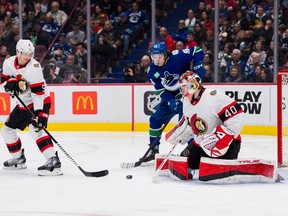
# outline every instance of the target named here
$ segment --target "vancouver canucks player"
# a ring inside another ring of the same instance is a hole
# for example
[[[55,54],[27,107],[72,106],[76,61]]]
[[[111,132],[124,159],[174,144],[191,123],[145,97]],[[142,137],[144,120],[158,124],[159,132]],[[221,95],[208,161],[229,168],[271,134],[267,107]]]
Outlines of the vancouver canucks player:
[[[149,133],[150,139],[150,145],[154,144],[150,151],[143,162],[147,162],[155,159],[155,154],[159,152],[159,147],[162,130],[161,131],[162,125],[167,123],[171,118],[177,114],[179,114],[180,119],[182,116],[182,103],[180,100],[182,96],[179,90],[179,82],[180,76],[188,70],[191,70],[191,64],[194,72],[202,78],[206,72],[206,71],[203,65],[203,61],[204,53],[201,48],[195,46],[188,49],[180,50],[174,50],[169,56],[167,53],[167,48],[164,42],[156,42],[151,48],[151,53],[152,63],[148,72],[148,76],[153,84],[157,93],[161,98],[161,102],[157,105],[156,110],[150,117],[149,121],[150,127]]]

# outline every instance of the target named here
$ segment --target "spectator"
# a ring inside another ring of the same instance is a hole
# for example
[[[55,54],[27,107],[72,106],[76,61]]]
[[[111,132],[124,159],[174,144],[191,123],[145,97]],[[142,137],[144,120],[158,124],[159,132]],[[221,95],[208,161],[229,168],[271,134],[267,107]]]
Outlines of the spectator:
[[[143,67],[142,67],[140,62],[133,62],[133,64],[128,65],[123,69],[124,75],[124,83],[145,83],[149,81],[148,73],[146,72],[145,71]]]
[[[189,32],[191,33],[187,34],[187,42],[184,46],[185,50],[187,48],[191,48],[193,46],[198,46],[197,41],[196,43],[195,38],[193,32]]]
[[[28,15],[24,10],[22,13],[22,24],[23,38],[29,38],[31,31],[32,33],[33,26],[33,22],[30,21],[28,17]]]
[[[57,65],[56,60],[52,58],[52,59],[49,60],[49,64],[48,64],[43,67],[43,75],[45,80],[47,84],[55,84],[62,83],[62,79],[59,75],[60,68]]]
[[[88,72],[84,69],[75,64],[75,59],[74,55],[68,55],[67,60],[67,62],[60,67],[59,75],[60,75],[63,81],[63,83],[83,83],[87,82],[87,78],[86,73]]]
[[[59,45],[57,48],[56,46],[53,52],[52,58],[54,58],[56,60],[57,66],[63,65],[65,62],[66,64],[67,58],[64,54],[64,52],[63,48]]]
[[[254,44],[253,31],[249,30],[246,30],[245,32],[243,41],[240,43],[240,47],[241,55],[243,60],[246,61],[248,60],[249,56],[252,53],[252,49]]]
[[[202,23],[196,23],[195,26],[194,30],[195,40],[198,43],[196,44],[201,44],[202,41],[206,41],[207,35],[206,37],[206,32],[202,25],[200,24]]]
[[[128,21],[128,15],[126,12],[122,12],[119,16],[120,19],[119,22],[115,23],[115,29],[116,35],[120,36],[120,39],[122,39],[123,48],[122,52],[122,56],[121,57],[125,58],[128,54],[131,38],[131,32],[125,30],[127,29],[129,24]]]
[[[60,0],[59,3],[59,10],[60,10],[64,11],[68,16],[70,13],[72,8],[71,7],[68,1],[69,0]]]
[[[270,69],[266,67],[264,67],[263,69],[262,67],[261,74],[262,82],[273,82],[273,76]]]
[[[95,74],[91,74],[91,77],[99,78],[105,76],[108,70],[107,66],[110,58],[109,58],[112,51],[110,44],[106,41],[105,37],[102,33],[101,35],[100,33],[98,42],[92,47],[92,55],[95,59],[96,63],[96,69]]]
[[[202,82],[205,83],[210,83],[214,82],[214,78],[212,66],[210,63],[206,63],[205,62],[204,67],[206,70],[206,72],[203,78],[202,77]]]
[[[187,43],[187,35],[191,32],[188,27],[185,26],[185,21],[183,20],[179,20],[178,23],[178,28],[176,32],[172,32],[171,35],[175,42],[180,41],[182,41],[184,45],[185,44]]]
[[[191,9],[189,9],[187,14],[188,18],[186,19],[185,20],[185,26],[189,28],[191,32],[192,31],[194,30],[195,23],[196,25],[197,20],[194,15],[194,11]]]
[[[238,49],[233,49],[232,54],[232,58],[231,60],[227,62],[227,65],[225,73],[225,79],[229,76],[229,72],[231,71],[232,66],[237,65],[239,65],[240,69],[241,76],[244,77],[245,73],[245,69],[246,63],[245,61],[241,60],[241,51]]]
[[[144,73],[148,73],[148,70],[150,66],[151,62],[151,60],[149,56],[147,55],[143,55],[141,59],[141,67],[143,68],[144,72]],[[149,77],[148,80],[150,83]]]
[[[73,26],[73,30],[67,33],[66,38],[66,39],[70,44],[70,46],[72,47],[72,51],[73,49],[76,45],[77,43],[82,42],[84,41],[85,37],[86,37],[84,32],[80,30],[80,23],[76,21],[77,22],[74,22]]]
[[[230,68],[229,75],[225,80],[225,82],[233,83],[234,82],[243,82],[243,78],[241,74],[241,70],[239,65],[234,65]]]
[[[214,30],[214,25],[213,21],[209,18],[209,15],[207,11],[203,11],[201,15],[200,20],[199,20],[202,25],[206,30],[207,31],[208,29],[213,30]]]
[[[260,64],[264,64],[266,60],[267,56],[267,54],[265,50],[264,49],[264,43],[263,45],[262,41],[258,40],[253,47],[252,51],[255,52],[259,53],[260,55]],[[252,58],[251,54],[248,59],[247,64],[252,64],[253,61]]]
[[[112,52],[110,56],[112,57],[110,58],[115,58],[116,54],[114,53],[119,53],[120,48],[122,44],[121,38],[117,37],[116,35],[116,31],[109,20],[107,20],[104,24],[104,28],[102,32],[100,33],[104,35],[107,41],[110,45],[113,51]]]
[[[44,19],[45,19],[45,15],[47,14],[42,11],[41,10],[41,4],[36,2],[34,5],[34,10],[29,13],[29,21],[31,21],[33,23],[37,22],[35,21],[40,21]]]
[[[118,4],[113,12],[111,13],[109,18],[114,27],[120,22],[120,15],[123,11],[124,13],[123,9],[122,4]]]
[[[10,2],[10,1],[5,0],[1,0],[0,3],[0,8],[4,7],[6,10],[7,15],[10,16],[11,16],[11,15],[13,11],[13,6]]]
[[[177,41],[176,44],[176,50],[183,50],[184,49],[184,45],[182,41]]]
[[[63,11],[59,9],[59,3],[57,1],[53,1],[51,4],[51,8],[50,12],[52,16],[52,17],[57,24],[58,26],[62,26],[66,21],[68,17],[67,14]]]
[[[195,18],[199,20],[200,20],[202,12],[207,10],[206,7],[206,2],[204,0],[200,0],[198,6],[198,7],[195,12]]]
[[[255,38],[257,38],[261,37],[265,38],[266,43],[266,47],[268,47],[270,42],[272,41],[273,33],[273,21],[271,19],[267,19],[265,25],[261,27],[256,31]]]
[[[219,81],[223,82],[224,80],[225,82],[225,73],[227,66],[227,62],[232,60],[232,56],[231,56],[234,46],[231,42],[227,42],[224,46],[224,49],[218,53],[219,71]]]
[[[49,41],[49,42],[52,41],[52,40],[55,36],[58,30],[58,26],[57,24],[54,20],[51,13],[47,13],[44,20],[41,20],[40,23],[44,32],[45,30],[48,34],[50,38]]]
[[[175,42],[171,35],[168,32],[167,28],[165,27],[161,27],[159,30],[159,36],[158,40],[161,41],[163,41],[166,45],[168,54],[169,53],[170,53],[174,50],[176,49]]]
[[[78,43],[76,47],[75,60],[75,64],[82,68],[86,69],[87,71],[87,51],[85,46],[83,42],[79,42],[81,43]]]
[[[53,58],[54,51],[59,47],[61,47],[64,53],[63,53],[66,58],[72,53],[72,49],[66,38],[66,34],[65,33],[61,33],[59,36],[58,41],[52,46],[50,54],[50,58]]]
[[[32,31],[31,31],[29,36],[31,41],[34,45],[44,45],[48,50],[49,44],[49,36],[47,32],[43,30],[41,25],[40,22],[36,21],[33,26],[33,27]]]
[[[7,47],[4,45],[0,45],[0,58],[4,60],[3,61],[7,58],[11,57],[10,56],[10,55],[7,50]]]
[[[245,80],[249,82],[250,80],[250,82],[254,80],[256,76],[255,72],[256,66],[260,65],[264,67],[266,65],[261,64],[260,61],[260,54],[256,52],[253,52],[251,53],[252,61],[250,64],[246,64],[245,71]]]
[[[45,14],[49,11],[51,10],[51,6],[50,5],[49,0],[42,0],[41,3],[41,11],[45,13]]]

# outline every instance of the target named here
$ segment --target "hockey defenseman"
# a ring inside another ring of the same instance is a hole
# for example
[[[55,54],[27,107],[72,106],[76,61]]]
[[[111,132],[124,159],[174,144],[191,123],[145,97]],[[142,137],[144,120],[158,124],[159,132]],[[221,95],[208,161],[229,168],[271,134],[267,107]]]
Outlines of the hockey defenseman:
[[[16,134],[18,129],[23,130],[29,125],[29,133],[46,159],[47,159],[46,163],[38,168],[38,175],[59,175],[63,174],[61,170],[61,163],[57,154],[57,152],[55,153],[53,144],[51,139],[42,129],[47,127],[49,112],[51,105],[51,99],[44,80],[40,63],[33,58],[35,49],[31,41],[20,39],[16,45],[16,55],[6,59],[3,64],[3,71],[1,79],[2,85],[7,93],[9,93],[13,99],[16,93],[29,109],[31,109],[37,117],[34,120],[17,99],[17,104],[10,114],[5,123],[1,129],[1,134],[12,157],[13,158],[4,162],[4,168],[9,169],[26,169],[26,160],[20,137]]]
[[[172,144],[180,143],[185,144],[193,137],[192,142],[182,151],[181,156],[188,157],[188,167],[194,170],[199,168],[200,161],[201,157],[205,157],[221,159],[237,159],[241,144],[241,137],[240,133],[243,127],[244,113],[239,104],[233,99],[217,90],[205,88],[201,83],[200,77],[195,73],[188,71],[181,76],[180,81],[180,87],[183,94],[183,116],[176,126],[169,131],[166,135],[166,140]]]
[[[202,78],[206,72],[205,68],[203,66],[203,62],[204,54],[201,48],[197,47],[192,47],[188,49],[180,50],[174,50],[169,56],[167,53],[167,48],[164,42],[156,42],[151,48],[151,57],[153,61],[148,72],[149,77],[157,93],[161,98],[161,102],[155,107],[156,111],[150,116],[149,123],[150,128],[149,129],[150,143],[153,147],[143,162],[147,162],[155,159],[155,154],[159,153],[159,147],[162,131],[161,129],[163,124],[168,124],[171,118],[177,114],[179,114],[180,119],[182,115],[182,105],[181,100],[182,96],[179,90],[179,77],[185,72],[190,69],[192,61],[193,63],[193,70]]]

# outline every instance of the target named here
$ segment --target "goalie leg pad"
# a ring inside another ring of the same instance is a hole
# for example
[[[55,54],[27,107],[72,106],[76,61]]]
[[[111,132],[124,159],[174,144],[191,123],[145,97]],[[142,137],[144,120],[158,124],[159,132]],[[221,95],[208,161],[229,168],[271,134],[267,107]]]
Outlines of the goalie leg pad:
[[[164,154],[156,154],[155,157],[155,171],[157,170],[162,163],[166,157],[168,155]],[[168,167],[168,163],[169,159],[168,159],[163,166],[159,172],[159,176],[169,176]]]
[[[248,159],[226,160],[218,159],[202,157],[200,162],[199,175],[199,180],[202,181],[211,183],[224,184],[247,183],[276,183],[277,179],[276,163],[272,161],[269,161],[261,159]]]
[[[192,176],[188,168],[188,158],[186,157],[175,156],[171,156],[169,159],[168,165],[169,171],[169,177],[174,180],[187,180],[192,179]]]

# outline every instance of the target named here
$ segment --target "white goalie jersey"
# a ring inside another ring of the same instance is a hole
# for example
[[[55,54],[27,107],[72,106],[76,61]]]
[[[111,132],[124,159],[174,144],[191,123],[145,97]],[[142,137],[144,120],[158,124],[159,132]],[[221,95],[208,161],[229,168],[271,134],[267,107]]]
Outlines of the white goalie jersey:
[[[34,110],[39,110],[43,109],[43,104],[47,102],[52,102],[46,88],[46,83],[44,79],[41,66],[39,62],[32,58],[31,59],[26,66],[23,67],[17,64],[17,56],[15,55],[5,60],[3,66],[2,81],[8,79],[12,77],[16,78],[17,76],[21,75],[23,80],[27,81],[27,90],[19,92],[19,96],[21,99],[29,109],[33,104]],[[19,102],[18,105],[21,108],[23,108]]]
[[[186,97],[183,98],[183,113],[189,120],[192,130],[194,134],[194,140],[196,144],[200,144],[202,140],[203,136],[213,133],[214,129],[219,125],[223,125],[227,128],[232,131],[234,135],[234,139],[240,139],[240,133],[242,129],[243,125],[244,112],[240,106],[235,100],[224,94],[216,90],[212,89],[204,89],[203,93],[198,100],[190,102],[188,98]]]

